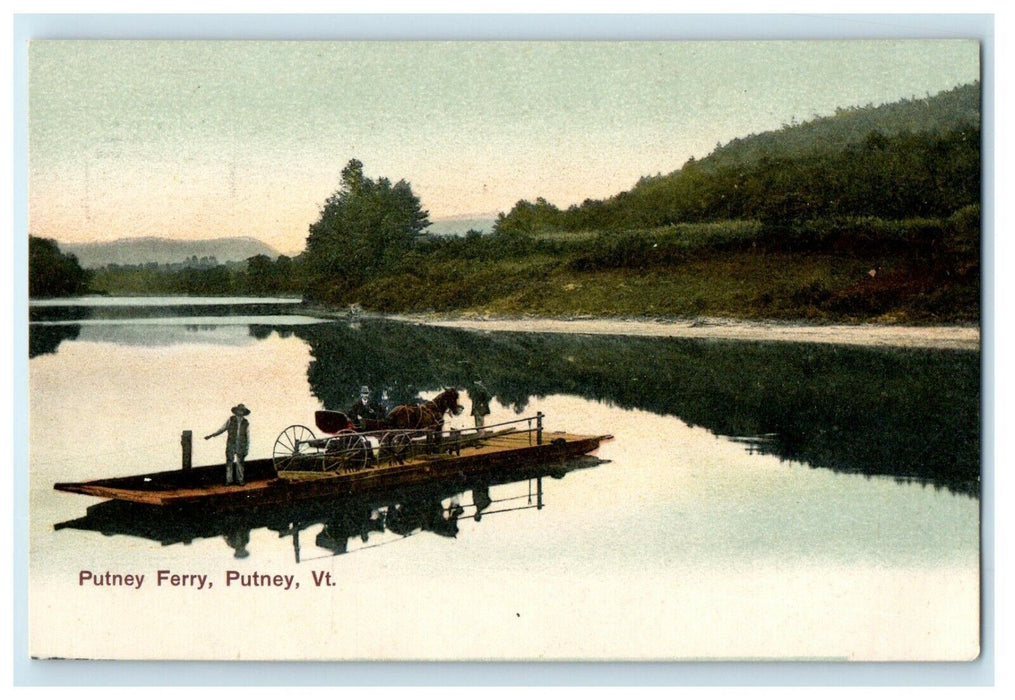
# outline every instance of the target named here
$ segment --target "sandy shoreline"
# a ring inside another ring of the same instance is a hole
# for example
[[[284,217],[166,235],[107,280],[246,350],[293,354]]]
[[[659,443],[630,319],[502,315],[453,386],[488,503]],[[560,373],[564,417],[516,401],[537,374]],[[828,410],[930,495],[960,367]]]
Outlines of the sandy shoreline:
[[[973,326],[896,326],[872,324],[809,324],[800,322],[754,321],[727,319],[659,320],[592,318],[568,319],[538,318],[488,318],[396,314],[383,317],[405,322],[486,332],[502,331],[637,336],[782,342],[802,342],[880,347],[921,348],[978,351],[980,347],[980,329]]]

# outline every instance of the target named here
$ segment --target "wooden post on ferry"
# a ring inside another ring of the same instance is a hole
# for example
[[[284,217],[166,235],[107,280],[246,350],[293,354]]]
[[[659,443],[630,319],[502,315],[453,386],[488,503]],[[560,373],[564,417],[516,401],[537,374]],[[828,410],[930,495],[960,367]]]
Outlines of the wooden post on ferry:
[[[189,470],[192,466],[192,431],[188,430],[183,430],[181,437],[182,459],[182,470]]]
[[[537,420],[536,445],[542,445],[543,419],[544,414],[540,410],[537,414]]]

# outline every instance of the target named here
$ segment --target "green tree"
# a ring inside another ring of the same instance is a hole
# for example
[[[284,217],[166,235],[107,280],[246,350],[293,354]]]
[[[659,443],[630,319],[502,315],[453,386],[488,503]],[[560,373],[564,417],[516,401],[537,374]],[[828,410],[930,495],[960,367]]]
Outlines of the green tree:
[[[384,177],[373,180],[364,175],[362,162],[352,158],[342,172],[341,187],[327,199],[318,220],[310,226],[306,249],[310,280],[306,294],[313,298],[331,297],[353,288],[371,277],[392,267],[412,246],[415,239],[431,222],[407,181],[401,180],[393,185]]]
[[[245,274],[247,291],[251,293],[262,293],[273,289],[274,285],[273,264],[271,258],[263,254],[259,254],[246,259],[246,265],[247,265]]]
[[[75,255],[61,253],[57,241],[29,236],[29,296],[34,297],[57,297],[77,295],[86,292],[91,273],[82,269]]]
[[[299,275],[299,267],[293,259],[285,255],[280,255],[276,260],[273,267],[273,272],[275,283],[275,291],[284,291],[291,292],[299,289],[301,285],[301,281]]]
[[[559,226],[561,218],[559,209],[542,197],[538,197],[534,203],[526,200],[519,200],[507,215],[500,213],[494,226],[494,231],[499,234],[520,233],[531,233],[548,230],[553,230]]]

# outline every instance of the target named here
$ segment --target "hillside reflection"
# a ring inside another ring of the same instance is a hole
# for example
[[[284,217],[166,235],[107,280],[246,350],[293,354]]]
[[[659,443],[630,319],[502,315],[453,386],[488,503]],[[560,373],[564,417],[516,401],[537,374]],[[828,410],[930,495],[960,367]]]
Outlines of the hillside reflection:
[[[668,415],[720,435],[767,435],[765,452],[834,471],[915,479],[970,495],[979,494],[980,460],[980,362],[978,352],[867,348],[802,344],[517,333],[480,333],[385,321],[365,321],[352,324],[327,324],[280,329],[306,340],[313,358],[306,373],[312,391],[329,409],[349,406],[361,384],[386,389],[397,402],[447,385],[466,386],[479,376],[497,400],[521,413],[533,396],[574,395],[610,405]]]
[[[911,349],[864,348],[826,345],[498,332],[482,333],[365,318],[359,321],[292,325],[256,324],[227,327],[165,327],[166,345],[185,339],[227,344],[262,341],[274,335],[306,341],[312,358],[306,372],[310,390],[328,409],[347,410],[364,384],[388,407],[452,385],[465,389],[480,377],[496,401],[522,414],[534,396],[571,395],[613,406],[675,417],[687,424],[748,441],[746,449],[841,472],[894,476],[976,496],[980,487],[980,356],[976,352]],[[76,326],[31,326],[30,356],[56,351],[61,342],[84,338],[86,331]],[[121,326],[88,331],[114,343],[143,344],[157,340],[153,330]]]

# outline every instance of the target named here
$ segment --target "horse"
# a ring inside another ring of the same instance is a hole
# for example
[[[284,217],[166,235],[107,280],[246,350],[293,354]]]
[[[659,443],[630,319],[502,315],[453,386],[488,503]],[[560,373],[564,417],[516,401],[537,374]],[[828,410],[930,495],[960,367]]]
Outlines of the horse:
[[[428,444],[432,445],[436,442],[443,428],[445,412],[453,417],[461,414],[465,408],[459,402],[459,392],[453,388],[446,388],[431,401],[427,401],[417,405],[411,404],[397,406],[388,413],[386,420],[387,426],[392,429],[401,430],[415,430],[426,431]]]
[[[395,429],[422,430],[442,430],[445,412],[453,417],[461,414],[465,408],[459,403],[459,392],[453,388],[446,388],[431,401],[425,401],[420,404],[410,404],[397,406],[388,413],[386,420],[388,426]]]

